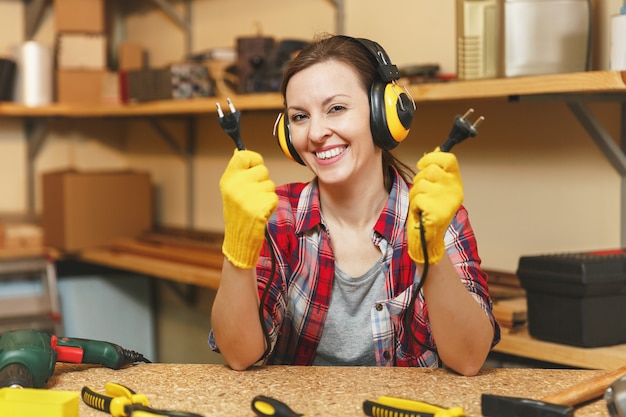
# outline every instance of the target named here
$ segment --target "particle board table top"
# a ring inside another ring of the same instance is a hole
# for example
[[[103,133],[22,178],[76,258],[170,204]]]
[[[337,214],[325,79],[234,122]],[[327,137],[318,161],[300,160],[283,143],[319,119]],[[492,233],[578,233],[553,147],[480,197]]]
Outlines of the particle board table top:
[[[422,401],[446,407],[462,407],[468,416],[480,416],[481,393],[486,393],[535,399],[563,390],[605,372],[598,370],[541,369],[511,368],[485,369],[475,377],[464,377],[443,369],[361,367],[314,367],[276,366],[256,367],[246,371],[234,371],[224,365],[192,364],[141,364],[118,371],[91,365],[58,364],[46,388],[54,390],[80,391],[85,384],[103,393],[105,383],[111,381],[125,385],[147,396],[152,407],[194,412],[204,416],[254,416],[250,401],[257,395],[267,395],[283,401],[296,412],[311,416],[365,416],[362,406],[364,400],[390,396]],[[604,400],[600,399],[576,409],[575,417],[594,416],[609,416]],[[80,401],[79,417],[105,417],[105,413],[90,408]]]

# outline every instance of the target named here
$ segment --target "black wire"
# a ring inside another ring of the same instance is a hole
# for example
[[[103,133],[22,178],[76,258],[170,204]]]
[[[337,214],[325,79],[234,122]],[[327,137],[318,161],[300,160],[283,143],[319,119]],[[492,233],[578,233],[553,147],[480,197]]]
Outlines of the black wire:
[[[259,311],[258,312],[266,344],[266,349],[258,361],[265,359],[271,350],[271,342],[264,316],[264,306],[273,282],[276,271],[276,256],[270,237],[268,228],[266,226],[265,233],[266,241],[270,250],[271,258],[271,269],[269,278],[265,288],[264,289],[260,299]]]
[[[405,313],[405,320],[404,327],[405,331],[409,333],[411,339],[418,345],[427,350],[437,353],[437,351],[434,347],[426,345],[425,343],[421,342],[411,330],[410,325],[415,308],[415,304],[418,296],[427,278],[429,267],[429,258],[427,250],[427,246],[424,229],[422,212],[419,213],[420,237],[424,262],[424,267],[418,284],[412,294],[410,303]]]

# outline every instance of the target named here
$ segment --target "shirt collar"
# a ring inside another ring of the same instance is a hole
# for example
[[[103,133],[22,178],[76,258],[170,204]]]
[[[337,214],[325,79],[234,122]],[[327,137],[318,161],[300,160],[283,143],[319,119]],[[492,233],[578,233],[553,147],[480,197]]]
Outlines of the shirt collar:
[[[399,238],[404,231],[408,210],[408,200],[409,186],[393,166],[390,170],[393,181],[392,186],[387,203],[374,227],[375,232],[389,242],[393,242]]]
[[[393,182],[387,203],[374,227],[374,231],[388,241],[394,241],[403,230],[408,211],[408,193],[409,187],[399,174],[395,168],[390,168]],[[322,218],[320,204],[318,180],[314,179],[302,190],[298,204],[298,219],[296,229],[296,234],[304,233],[322,224]]]

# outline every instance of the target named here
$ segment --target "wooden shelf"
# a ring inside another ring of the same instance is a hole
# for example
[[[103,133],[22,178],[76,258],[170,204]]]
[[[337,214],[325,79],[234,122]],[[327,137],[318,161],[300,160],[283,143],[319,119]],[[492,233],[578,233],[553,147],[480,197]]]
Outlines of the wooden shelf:
[[[455,82],[434,84],[424,84],[411,86],[411,92],[415,92],[414,99],[419,102],[469,99],[506,98],[512,96],[558,94],[599,94],[626,93],[625,78],[626,74],[618,71],[594,71],[572,73],[484,80],[459,81]]]
[[[37,107],[29,107],[12,103],[0,103],[0,117],[54,117],[77,118],[120,117],[144,117],[164,115],[186,115],[216,113],[216,102],[220,102],[222,106],[226,105],[226,97],[212,97],[208,98],[181,100],[167,100],[125,105],[83,105],[55,104]],[[269,110],[282,108],[282,101],[278,94],[268,93],[249,95],[237,95],[231,97],[239,110]]]
[[[511,96],[557,94],[601,94],[626,93],[625,73],[617,71],[594,71],[575,73],[496,79],[473,80],[409,85],[409,89],[416,102],[432,102],[469,99],[482,99],[507,98]],[[120,117],[143,117],[165,115],[187,115],[216,113],[215,102],[225,103],[226,97],[212,97],[199,99],[158,101],[126,105],[95,105],[91,106],[59,104],[37,107],[29,107],[12,103],[0,103],[0,117],[56,117],[79,118]],[[230,96],[238,110],[280,110],[283,106],[282,99],[279,93],[262,93],[258,94],[236,95]]]

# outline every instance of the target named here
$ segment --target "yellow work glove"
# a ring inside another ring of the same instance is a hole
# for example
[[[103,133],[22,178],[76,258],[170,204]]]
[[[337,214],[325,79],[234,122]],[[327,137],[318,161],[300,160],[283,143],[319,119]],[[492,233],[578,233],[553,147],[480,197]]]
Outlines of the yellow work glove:
[[[222,252],[231,263],[237,267],[244,269],[250,269],[256,266],[259,254],[263,244],[267,222],[277,206],[278,198],[275,192],[275,186],[269,177],[269,173],[260,154],[246,150],[236,150],[221,178],[219,184],[222,196],[225,231]]]
[[[434,152],[425,154],[417,163],[418,172],[413,181],[413,186],[409,193],[409,212],[407,222],[407,234],[409,255],[417,263],[425,263],[420,233],[420,227],[419,214],[422,213],[422,224],[425,230],[425,239],[429,264],[435,264],[441,260],[445,252],[444,236],[451,221],[460,207],[464,198],[462,181],[460,175],[458,163],[454,154],[440,151],[438,147]]]

